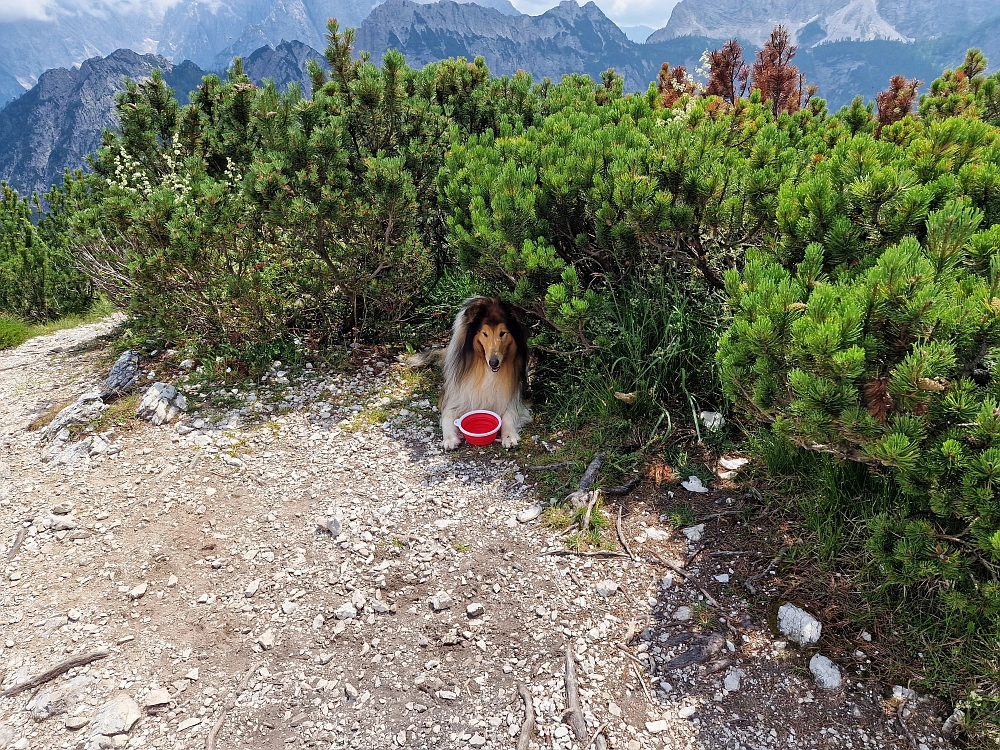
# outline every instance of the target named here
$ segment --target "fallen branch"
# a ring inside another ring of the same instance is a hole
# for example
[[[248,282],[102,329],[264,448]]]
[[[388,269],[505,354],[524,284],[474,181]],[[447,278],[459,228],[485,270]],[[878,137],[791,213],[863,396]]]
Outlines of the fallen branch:
[[[707,543],[702,543],[691,555],[686,558],[684,565],[684,567],[690,566],[693,561],[706,549]]]
[[[636,664],[644,668],[648,666],[630,652],[626,647],[616,643],[614,645],[620,649],[626,657]]]
[[[551,464],[538,466],[527,466],[523,468],[528,471],[548,471],[570,466],[571,462],[559,462]]]
[[[233,709],[240,695],[246,687],[252,675],[261,667],[259,663],[253,666],[242,678],[235,691],[225,703],[221,712],[217,720],[212,729],[209,733],[206,740],[206,750],[215,750],[217,738],[220,732],[229,712]]]
[[[525,718],[521,726],[517,744],[516,750],[527,750],[533,733],[535,728],[535,719],[532,698],[524,683],[517,682],[517,691],[524,704]]]
[[[21,526],[17,532],[12,547],[8,553],[7,560],[8,562],[12,560],[18,551],[27,535],[27,528]]]
[[[706,515],[707,516],[699,517],[695,520],[700,523],[718,519],[724,517],[734,515],[740,515],[746,512],[742,509],[738,510],[733,510],[720,512]]]
[[[596,481],[598,473],[603,463],[604,457],[604,453],[597,453],[588,466],[578,485],[578,490],[590,490]]]
[[[589,750],[590,748],[595,746],[595,742],[599,739],[603,741],[596,746],[597,748],[605,744],[604,741],[603,733],[607,728],[611,722],[604,722],[595,732],[588,743],[584,746],[583,750]]]
[[[614,496],[619,496],[626,495],[636,488],[641,482],[641,477],[635,477],[625,484],[602,489],[605,495]]]
[[[918,742],[909,729],[903,718],[903,712],[910,699],[910,694],[908,691],[902,701],[897,707],[896,716],[898,722],[911,746],[915,750],[919,747]]]
[[[570,725],[578,740],[585,740],[587,736],[586,726],[579,699],[579,688],[576,674],[575,661],[572,650],[572,646],[568,644],[565,653],[565,684],[567,695],[567,710],[564,718]]]
[[[592,551],[577,551],[565,549],[559,549],[543,552],[539,556],[572,556],[602,558],[616,558],[620,557],[625,558],[629,556],[624,553],[604,550]]]
[[[628,555],[630,559],[634,561],[636,559],[627,542],[623,533],[622,526],[622,508],[619,503],[616,524],[617,537],[620,543]]]
[[[107,649],[99,649],[94,651],[75,655],[51,667],[39,675],[24,682],[16,684],[4,690],[0,696],[9,697],[34,688],[46,683],[76,667],[83,666],[106,657],[110,654]]]
[[[598,473],[603,462],[604,457],[604,453],[598,453],[593,458],[579,482],[578,488],[566,496],[564,502],[569,502],[574,509],[579,509],[594,500],[591,490],[596,481]]]
[[[567,645],[566,649],[565,670],[565,682],[567,694],[567,710],[564,716],[570,725],[577,739],[581,741],[586,740],[588,736],[585,719],[582,710],[579,697],[579,690],[574,659],[571,645]],[[606,750],[606,741],[600,729],[590,743],[596,742],[596,750]],[[590,744],[584,747],[589,748]]]
[[[788,547],[786,546],[781,548],[773,560],[759,573],[749,577],[744,582],[744,587],[753,595],[758,594],[757,589],[753,586],[754,582],[768,574],[768,572],[780,562]]]
[[[643,676],[639,670],[639,667],[632,663],[632,668],[637,679],[649,704],[654,704],[653,698]]]
[[[589,533],[591,517],[594,509],[601,496],[601,490],[595,490],[590,493],[591,497],[586,509],[583,520],[582,527],[583,534]]]

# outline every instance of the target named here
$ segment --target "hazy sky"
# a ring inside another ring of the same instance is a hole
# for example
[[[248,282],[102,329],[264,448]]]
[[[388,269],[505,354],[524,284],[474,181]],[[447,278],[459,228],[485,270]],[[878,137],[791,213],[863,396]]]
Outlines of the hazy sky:
[[[673,7],[679,0],[594,0],[604,13],[617,24],[627,26],[644,25],[657,29],[665,26]],[[512,4],[523,13],[538,15],[557,4],[558,0],[511,0]],[[576,0],[579,4],[584,5],[588,0]]]
[[[148,9],[155,14],[179,0],[0,0],[0,21],[32,20],[52,20],[57,12],[72,13],[82,11],[113,14],[128,10]],[[677,0],[595,0],[604,13],[621,26],[646,25],[656,29],[664,26]],[[559,0],[511,0],[521,12],[537,15],[552,7]],[[587,0],[576,0],[582,4]]]
[[[83,11],[100,14],[113,14],[128,10],[145,9],[152,13],[159,13],[179,0],[0,0],[0,21],[31,20],[52,20],[57,12],[72,13]]]

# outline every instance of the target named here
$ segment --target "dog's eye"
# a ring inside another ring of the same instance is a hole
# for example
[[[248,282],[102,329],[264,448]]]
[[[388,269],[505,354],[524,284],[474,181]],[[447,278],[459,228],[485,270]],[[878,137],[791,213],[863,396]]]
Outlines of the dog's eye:
[[[502,332],[499,334],[500,338],[504,337],[506,334],[506,332]]]

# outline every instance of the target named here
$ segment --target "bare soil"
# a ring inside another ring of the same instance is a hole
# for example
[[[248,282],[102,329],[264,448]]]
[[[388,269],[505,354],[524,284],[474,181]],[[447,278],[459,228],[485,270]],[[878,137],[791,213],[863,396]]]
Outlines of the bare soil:
[[[568,648],[576,659],[589,734],[601,729],[610,748],[941,748],[942,706],[919,697],[902,710],[864,673],[870,644],[858,633],[856,654],[831,653],[845,676],[842,690],[818,690],[806,664],[813,653],[786,642],[747,601],[746,578],[766,571],[769,561],[740,545],[756,532],[736,514],[709,519],[700,542],[692,542],[660,516],[666,505],[689,505],[700,515],[732,511],[743,502],[724,481],[704,495],[648,486],[623,500],[623,532],[637,558],[561,556],[565,538],[538,519],[520,524],[517,514],[541,500],[520,461],[539,461],[542,436],[529,425],[517,454],[495,446],[442,453],[434,411],[425,395],[415,394],[393,364],[360,351],[350,373],[308,372],[297,381],[273,372],[267,383],[199,391],[231,406],[188,414],[173,425],[119,427],[112,438],[120,451],[61,467],[42,463],[39,433],[27,427],[101,382],[109,358],[101,339],[115,327],[112,320],[39,338],[0,354],[0,672],[6,688],[72,655],[107,647],[109,657],[71,671],[37,690],[0,698],[0,748],[104,747],[203,748],[221,717],[218,748],[513,748],[524,714],[516,683],[529,686],[538,723],[530,748],[585,748],[565,722],[564,657]],[[128,731],[95,735],[96,717],[108,701],[123,693],[141,709]],[[665,665],[691,645],[673,642],[680,633],[721,636],[723,646],[705,662],[676,670]],[[37,703],[55,688],[65,693],[44,712]],[[617,583],[614,594],[600,596],[597,583]],[[684,569],[687,579],[657,561],[656,555]],[[618,499],[609,498],[606,510],[613,519]],[[765,597],[771,577],[756,582]]]

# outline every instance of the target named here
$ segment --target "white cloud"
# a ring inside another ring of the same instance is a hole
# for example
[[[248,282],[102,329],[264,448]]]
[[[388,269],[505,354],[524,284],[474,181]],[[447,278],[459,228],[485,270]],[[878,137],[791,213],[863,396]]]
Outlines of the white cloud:
[[[171,6],[181,0],[0,0],[0,21],[40,20],[51,21],[62,15],[72,15],[83,13],[112,17],[127,13],[146,12],[155,17],[159,17]],[[672,9],[678,0],[598,0],[597,4],[608,17],[617,24],[626,26],[645,25],[658,29],[665,25]],[[555,5],[558,0],[511,0],[519,11],[533,15],[540,15]],[[576,0],[583,4],[588,0]]]
[[[154,16],[161,16],[168,7],[177,3],[180,0],[0,0],[0,22],[30,20],[53,21],[60,15],[74,15],[82,13],[111,17],[139,12],[144,12]]]
[[[597,4],[606,15],[617,24],[626,26],[645,25],[657,29],[665,26],[672,10],[679,0],[595,0]],[[553,0],[510,0],[519,11],[532,15],[539,15],[554,6]],[[582,5],[588,0],[577,0]]]
[[[0,22],[28,20],[52,20],[51,9],[56,0],[0,0]]]

